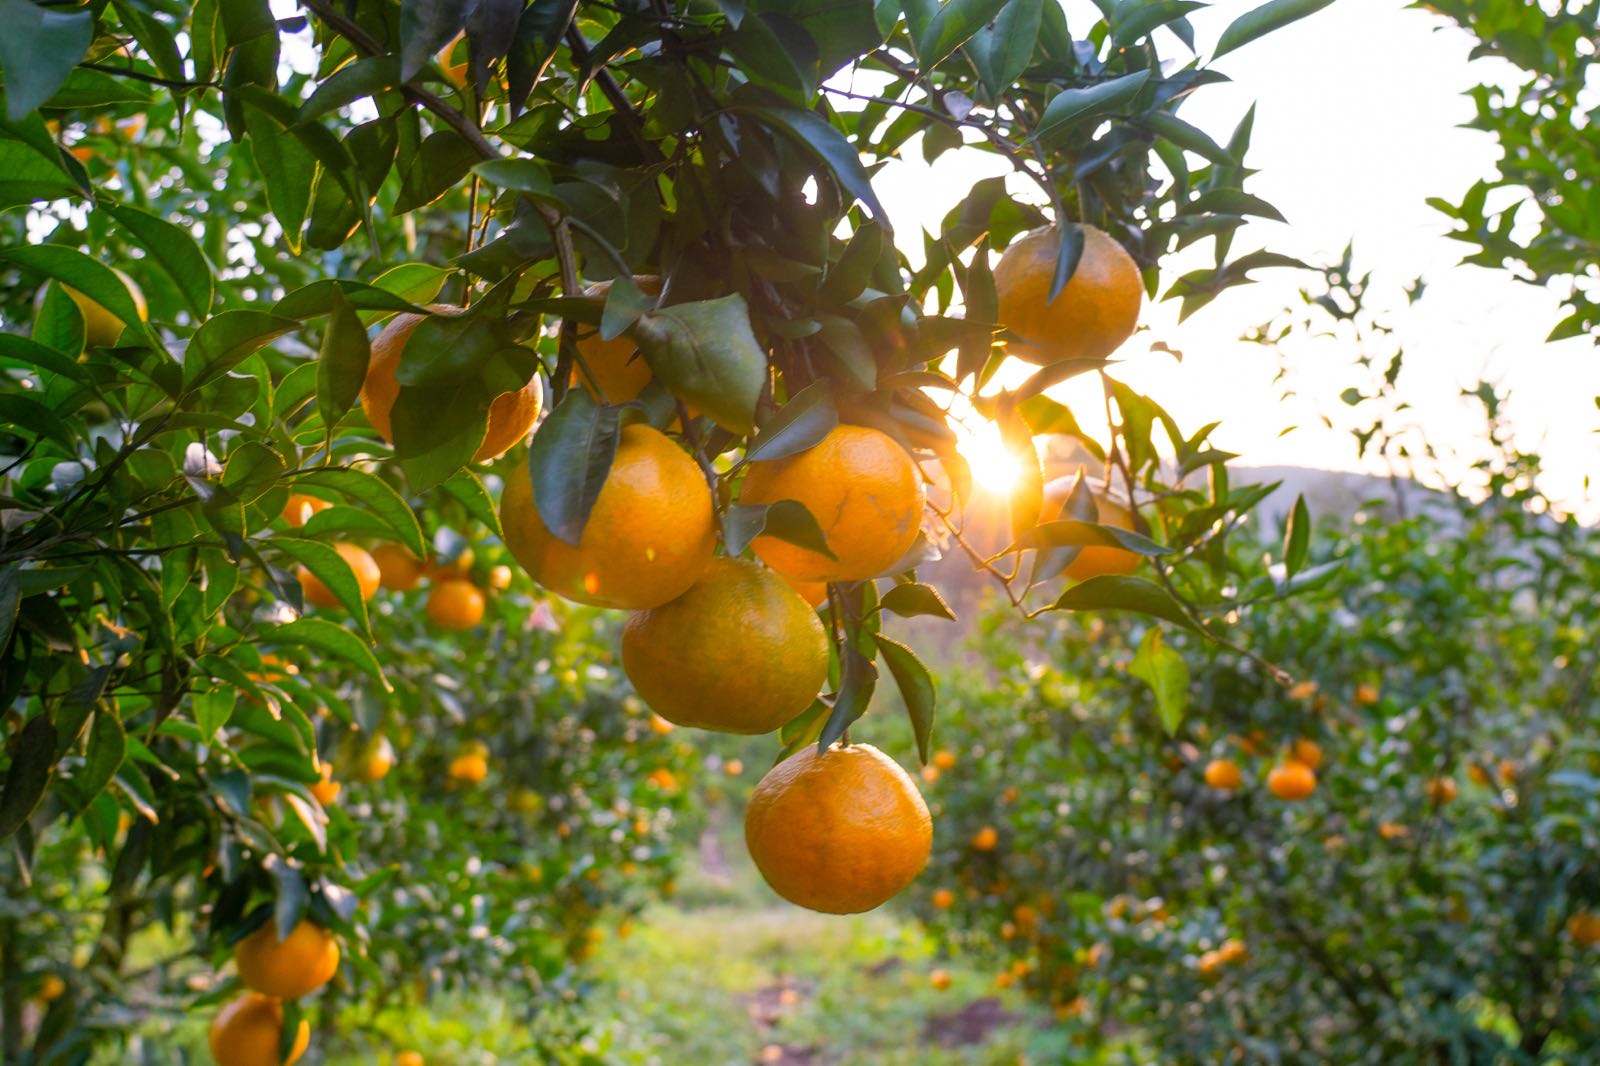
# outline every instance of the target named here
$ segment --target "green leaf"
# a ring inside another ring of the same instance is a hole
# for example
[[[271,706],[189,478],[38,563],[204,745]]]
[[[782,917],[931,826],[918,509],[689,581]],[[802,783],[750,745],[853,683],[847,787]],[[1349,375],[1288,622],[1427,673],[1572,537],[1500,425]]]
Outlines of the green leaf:
[[[1283,552],[1286,572],[1285,579],[1292,578],[1303,567],[1308,552],[1311,529],[1311,521],[1303,494],[1298,496],[1286,523]]]
[[[98,206],[113,217],[136,241],[172,280],[197,320],[204,319],[209,312],[214,296],[214,279],[210,265],[198,245],[188,231],[144,210],[109,200],[102,200]]]
[[[412,158],[411,165],[406,169],[394,209],[395,214],[402,214],[434,202],[457,185],[480,159],[477,150],[452,130],[438,130],[428,136]]]
[[[865,714],[876,686],[878,674],[875,664],[858,650],[854,639],[847,639],[840,649],[840,655],[843,663],[840,687],[835,697],[832,710],[818,737],[818,751],[825,753],[830,746],[841,739],[852,724]]]
[[[1167,620],[1190,629],[1198,630],[1195,624],[1177,601],[1161,587],[1145,579],[1127,576],[1100,575],[1086,580],[1065,590],[1049,610],[1128,610]]]
[[[955,614],[938,590],[932,586],[914,582],[898,583],[881,597],[879,608],[903,617],[927,616],[944,618],[956,622]]]
[[[94,716],[91,726],[83,766],[74,776],[78,803],[84,806],[108,786],[120,768],[127,754],[128,742],[123,725],[114,711],[102,708]]]
[[[203,742],[210,743],[217,733],[230,719],[237,703],[239,689],[233,685],[221,684],[207,691],[195,694],[192,701],[196,721]]]
[[[554,198],[554,185],[549,170],[534,159],[524,157],[492,160],[477,164],[472,170],[486,181],[502,188],[532,194],[542,199]]]
[[[1132,530],[1085,521],[1066,519],[1044,523],[1028,531],[1012,546],[1012,550],[1035,549],[1047,549],[1071,546],[1103,546],[1122,549],[1145,556],[1156,556],[1169,553],[1170,549]]]
[[[1139,40],[1148,36],[1159,27],[1180,20],[1188,14],[1207,6],[1194,0],[1142,0],[1136,3],[1118,5],[1111,20],[1113,42],[1120,47],[1127,47]]]
[[[933,676],[911,648],[880,633],[872,633],[873,639],[898,686],[911,721],[921,761],[926,764],[930,757],[931,733],[936,707],[936,689]]]
[[[183,377],[185,390],[192,392],[224,374],[272,340],[299,328],[299,321],[253,310],[234,309],[225,311],[208,320],[197,330],[184,354]]]
[[[1271,0],[1234,20],[1223,32],[1218,41],[1213,58],[1219,57],[1265,35],[1329,6],[1333,0]]]
[[[763,107],[743,108],[770,126],[788,135],[826,167],[843,190],[861,201],[873,219],[888,232],[893,226],[876,196],[867,173],[854,146],[821,115],[808,110]]]
[[[333,303],[318,361],[317,403],[324,425],[331,430],[355,402],[366,379],[370,357],[370,346],[367,332],[355,309],[337,288],[333,290]]]
[[[13,564],[0,569],[0,653],[7,648],[18,613],[21,597],[21,571],[17,565]]]
[[[460,470],[442,485],[444,490],[464,505],[471,516],[497,538],[504,538],[497,507],[481,479],[471,470]]]
[[[816,519],[801,502],[787,498],[768,504],[736,504],[728,507],[722,517],[724,543],[729,555],[741,555],[756,537],[766,535],[811,550],[832,559],[837,558],[827,545],[825,535]]]
[[[222,483],[239,501],[246,503],[252,502],[275,485],[286,469],[285,460],[275,451],[263,443],[248,441],[233,449],[229,454],[224,468]]]
[[[743,462],[770,461],[787,457],[809,449],[819,442],[838,425],[839,416],[826,382],[819,380],[802,389],[760,427],[760,431],[746,450]]]
[[[302,246],[302,229],[308,213],[317,165],[316,159],[301,141],[278,116],[247,101],[243,107],[250,151],[265,185],[267,205],[280,224],[289,252],[298,255]]]
[[[453,271],[449,268],[421,262],[401,264],[379,275],[373,282],[374,287],[390,292],[415,305],[425,305],[436,298]]]
[[[537,430],[528,449],[528,470],[537,510],[545,526],[559,539],[576,547],[611,467],[620,438],[619,407],[598,406],[583,388],[570,389]]]
[[[279,535],[271,538],[270,544],[288,555],[307,569],[329,589],[352,616],[363,634],[372,640],[365,602],[359,581],[350,565],[334,547],[314,540]]]
[[[996,17],[1006,5],[1007,0],[947,0],[919,36],[917,45],[919,68],[925,72],[930,71]]]
[[[70,453],[74,450],[76,442],[71,430],[42,399],[20,392],[0,393],[0,423],[30,432],[38,438],[51,440],[59,444]]]
[[[1151,73],[1147,68],[1089,87],[1064,90],[1051,99],[1045,109],[1033,134],[1033,139],[1045,139],[1088,118],[1098,117],[1113,112],[1130,102],[1144,86]]]
[[[301,474],[295,480],[295,485],[337,493],[382,519],[403,546],[419,559],[428,556],[428,547],[415,513],[403,497],[383,479],[371,473],[353,468],[320,468]]]
[[[268,637],[273,642],[306,646],[338,657],[354,665],[382,685],[385,692],[393,691],[372,651],[353,633],[329,620],[318,618],[302,618],[270,630]]]
[[[0,261],[5,261],[46,276],[74,289],[103,307],[125,324],[127,330],[141,337],[150,337],[149,333],[125,284],[113,270],[92,257],[76,249],[56,244],[13,245],[0,250]]]
[[[65,197],[81,192],[69,178],[60,159],[60,153],[53,151],[48,157],[19,141],[0,139],[0,208],[23,205]]]
[[[668,390],[731,432],[747,435],[754,427],[755,410],[768,376],[766,353],[754,335],[744,297],[736,293],[720,298],[676,305],[643,314],[631,330],[655,376]]]
[[[295,117],[296,123],[309,122],[365,97],[372,97],[402,84],[399,58],[390,54],[362,58],[347,64],[323,80],[316,90],[300,107]]]
[[[426,314],[423,308],[385,288],[345,279],[323,279],[289,292],[271,309],[274,315],[302,320],[333,312],[341,299],[349,306],[361,310]],[[424,267],[429,278],[439,269],[422,264],[408,264],[395,270],[404,270],[410,267]],[[422,299],[431,299],[438,291],[437,286]]]
[[[48,714],[38,714],[28,722],[16,736],[14,749],[11,753],[11,766],[0,794],[0,841],[9,838],[30,818],[41,800],[55,768],[57,735],[55,727]]]
[[[1028,68],[1037,45],[1043,17],[1044,0],[1010,0],[999,13],[991,27],[979,30],[967,44],[966,51],[990,95],[996,97],[1003,95]]]
[[[94,36],[94,12],[87,9],[59,11],[47,8],[27,0],[0,0],[0,22],[6,29],[0,36],[0,70],[4,74],[7,120],[17,123],[56,93],[86,54]]]
[[[1158,716],[1167,734],[1172,735],[1181,723],[1187,707],[1190,676],[1188,666],[1181,655],[1165,644],[1159,627],[1152,626],[1147,630],[1129,667],[1129,673],[1145,682],[1154,694]]]
[[[402,42],[400,75],[403,81],[411,81],[463,27],[468,6],[467,0],[401,0],[399,22],[400,38]]]

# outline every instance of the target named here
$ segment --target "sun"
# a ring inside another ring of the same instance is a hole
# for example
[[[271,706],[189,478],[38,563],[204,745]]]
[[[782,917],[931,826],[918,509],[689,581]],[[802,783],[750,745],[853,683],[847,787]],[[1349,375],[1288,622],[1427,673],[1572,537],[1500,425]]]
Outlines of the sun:
[[[975,415],[957,425],[957,449],[970,464],[974,485],[977,489],[995,496],[1006,496],[1014,489],[1021,475],[1020,464],[1007,448],[995,423]]]

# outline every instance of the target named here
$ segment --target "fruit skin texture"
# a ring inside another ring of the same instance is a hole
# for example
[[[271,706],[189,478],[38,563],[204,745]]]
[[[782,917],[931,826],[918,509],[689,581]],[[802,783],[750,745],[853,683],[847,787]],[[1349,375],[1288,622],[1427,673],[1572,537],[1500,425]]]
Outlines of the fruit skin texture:
[[[384,543],[374,547],[369,553],[379,568],[380,587],[395,591],[410,591],[417,587],[423,574],[424,563],[398,544]]]
[[[215,1017],[210,1028],[209,1041],[212,1056],[217,1066],[291,1066],[305,1053],[310,1039],[309,1023],[302,1018],[290,1056],[285,1060],[279,1058],[278,1051],[283,1023],[283,1008],[279,999],[259,994],[247,994],[225,1005]]]
[[[1143,283],[1137,265],[1122,245],[1101,229],[1083,225],[1084,249],[1075,273],[1053,303],[1048,301],[1059,243],[1056,231],[1049,227],[1034,230],[1010,244],[993,270],[1000,323],[1019,339],[1008,342],[1008,353],[1031,363],[1046,365],[1073,358],[1099,358],[1109,355],[1124,343],[1136,328],[1143,295]]]
[[[1291,801],[1303,800],[1311,795],[1315,790],[1317,782],[1314,770],[1302,763],[1290,760],[1274,768],[1269,774],[1267,782],[1269,790],[1280,799]]]
[[[913,781],[901,766],[870,745],[835,746],[821,755],[813,744],[774,767],[753,790],[746,810],[745,833],[749,853],[770,886],[788,901],[823,913],[848,914],[872,910],[903,890],[923,869],[931,852],[932,830],[929,812]]]
[[[577,350],[582,359],[582,367],[574,366],[573,380],[580,382],[591,395],[599,400],[596,385],[610,404],[625,403],[638,397],[653,379],[653,371],[642,356],[635,357],[637,343],[626,335],[603,341],[596,328],[587,330],[587,335],[577,342]],[[652,296],[660,295],[661,278],[653,276],[636,276],[632,279],[644,294]],[[604,300],[611,287],[611,281],[605,281],[589,287],[583,295]]]
[[[350,567],[358,582],[363,600],[370,600],[380,586],[381,574],[378,565],[365,550],[351,544],[342,542],[334,545],[335,549]],[[326,585],[306,568],[300,567],[297,572],[306,603],[312,606],[327,608],[343,607],[342,603]]]
[[[393,443],[391,413],[400,391],[397,373],[405,347],[412,333],[426,316],[404,313],[395,316],[372,342],[368,372],[360,392],[361,405],[370,423],[384,440]],[[474,462],[482,462],[499,457],[527,436],[538,416],[542,399],[542,387],[536,374],[523,388],[498,395],[489,407],[485,437],[472,458]],[[459,314],[463,309],[442,305],[430,305],[430,309],[441,314]]]
[[[426,615],[432,623],[442,629],[453,631],[470,630],[481,622],[485,611],[485,598],[482,592],[469,581],[454,579],[436,584],[430,590],[425,607]]]
[[[852,581],[877,576],[898,561],[914,544],[923,513],[924,491],[916,464],[900,445],[880,430],[854,425],[839,425],[812,448],[782,459],[752,463],[741,493],[742,504],[774,503],[783,499],[799,500],[816,519],[836,560],[767,535],[755,538],[752,547],[764,562],[793,581]]]
[[[827,635],[818,617],[782,577],[755,562],[719,557],[712,559],[700,580],[681,596],[663,606],[634,614],[627,622],[620,641],[623,668],[642,700],[663,717],[676,725],[749,735],[771,732],[809,708],[826,680],[829,658]]]
[[[500,507],[507,549],[538,584],[569,599],[596,606],[640,610],[658,607],[683,594],[703,574],[716,542],[711,493],[697,464],[665,435],[643,424],[624,427],[616,457],[576,548],[551,534],[538,515],[525,462],[508,476]]]
[[[1121,576],[1132,574],[1142,562],[1141,556],[1131,551],[1099,545],[1093,545],[1083,548],[1064,572],[1067,578],[1075,582],[1102,575]],[[1128,509],[1108,499],[1097,498],[1097,524],[1130,530],[1134,529],[1132,514]]]
[[[124,322],[102,305],[72,287],[63,285],[63,291],[77,306],[85,324],[85,346],[90,347],[110,347],[116,344],[125,326]],[[148,320],[148,307],[142,291],[132,278],[119,269],[112,268],[126,287],[142,322]]]
[[[1237,764],[1227,759],[1214,759],[1205,767],[1204,776],[1206,784],[1212,788],[1220,790],[1231,790],[1239,788],[1242,783],[1242,774]]]
[[[234,957],[241,981],[248,988],[263,995],[286,999],[295,999],[315,991],[330,981],[339,966],[340,954],[338,943],[330,932],[304,919],[290,933],[286,940],[279,942],[276,923],[270,921],[235,945]]]

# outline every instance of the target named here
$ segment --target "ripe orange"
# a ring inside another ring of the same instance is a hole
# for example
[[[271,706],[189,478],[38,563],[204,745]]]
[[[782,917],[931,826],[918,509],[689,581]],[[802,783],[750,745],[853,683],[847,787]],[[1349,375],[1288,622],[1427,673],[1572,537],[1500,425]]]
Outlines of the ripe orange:
[[[742,761],[738,759],[730,759],[724,765],[724,771],[727,776],[734,777],[742,775],[744,767]]]
[[[486,779],[488,772],[488,761],[486,755],[476,751],[469,751],[455,757],[448,766],[447,773],[452,781],[477,785]]]
[[[1008,353],[1040,366],[1074,358],[1099,358],[1110,354],[1131,336],[1136,326],[1143,296],[1143,283],[1136,262],[1118,242],[1097,227],[1084,225],[1084,249],[1075,273],[1053,303],[1049,299],[1060,237],[1050,226],[1035,230],[1017,239],[1007,248],[993,270],[1000,323],[1017,338],[1008,343]]]
[[[1125,549],[1092,544],[1083,548],[1065,571],[1066,577],[1073,581],[1082,581],[1092,577],[1104,575],[1121,576],[1133,573],[1143,560],[1141,556]],[[1134,529],[1133,516],[1129,509],[1107,498],[1099,497],[1096,501],[1098,524],[1129,530]]]
[[[930,901],[935,908],[941,910],[946,910],[953,906],[956,901],[955,893],[947,888],[940,888],[933,893]]]
[[[1586,911],[1579,911],[1571,916],[1567,925],[1568,935],[1581,946],[1588,947],[1600,942],[1600,917]]]
[[[368,372],[360,392],[360,401],[370,423],[384,440],[393,443],[391,413],[400,391],[397,373],[408,339],[425,316],[403,313],[395,316],[372,343]],[[542,385],[536,374],[522,389],[503,393],[493,400],[488,411],[485,437],[473,456],[473,462],[495,459],[526,438],[538,416],[542,399]],[[430,309],[442,314],[460,314],[462,309],[441,305],[430,305]]]
[[[651,772],[647,777],[647,781],[656,788],[662,791],[675,791],[678,786],[677,778],[669,769],[662,767]]]
[[[584,335],[577,342],[578,353],[582,358],[582,366],[574,365],[573,380],[581,382],[586,390],[598,400],[603,392],[606,401],[612,404],[621,404],[637,398],[653,379],[653,373],[632,339],[625,334],[607,341],[600,338],[597,328],[579,327]],[[632,279],[645,294],[655,296],[661,292],[661,279],[654,276],[636,276]],[[585,296],[604,299],[609,292],[612,282],[604,281],[585,289]]]
[[[669,734],[676,728],[674,724],[658,714],[652,714],[649,720],[649,727],[653,733],[663,736]]]
[[[63,284],[62,289],[77,307],[84,321],[85,329],[85,346],[90,347],[111,347],[116,345],[126,324],[108,309],[79,291]],[[141,321],[148,321],[148,308],[143,292],[132,278],[120,269],[112,268],[127,289]]]
[[[500,563],[490,568],[487,581],[488,587],[497,591],[504,591],[510,588],[514,575],[510,567]]]
[[[332,506],[330,502],[311,495],[297,493],[289,495],[282,512],[283,519],[291,528],[301,528],[315,514]]]
[[[439,628],[451,631],[463,631],[472,629],[483,620],[486,602],[483,593],[468,580],[452,579],[435,585],[430,589],[425,608],[428,619]]]
[[[1242,774],[1238,765],[1232,760],[1219,758],[1209,762],[1204,771],[1204,779],[1207,785],[1214,789],[1223,790],[1237,790],[1242,784]]]
[[[1358,686],[1355,696],[1355,703],[1360,706],[1370,706],[1376,704],[1380,698],[1379,689],[1374,684],[1364,683]]]
[[[1318,685],[1316,681],[1307,679],[1298,682],[1288,690],[1288,698],[1298,700],[1310,699],[1318,693]]]
[[[353,571],[358,583],[363,600],[370,600],[380,586],[381,574],[377,564],[366,551],[352,544],[341,542],[333,546]],[[298,568],[297,573],[305,601],[308,605],[325,608],[338,608],[343,604],[326,585],[303,566]]]
[[[383,543],[374,547],[370,553],[379,570],[381,587],[395,591],[410,591],[417,587],[423,575],[424,563],[398,544]]]
[[[767,535],[755,538],[753,549],[770,566],[795,581],[852,581],[873,577],[888,569],[911,549],[920,526],[925,495],[916,463],[894,439],[873,428],[840,424],[812,448],[780,460],[753,462],[745,479],[740,502],[767,505],[787,498],[801,502],[817,521],[836,560]]]
[[[698,580],[710,559],[714,545],[714,520],[710,491],[696,463],[665,435],[641,423],[624,427],[616,457],[576,548],[551,534],[537,513],[526,463],[509,475],[500,508],[507,548],[537,583],[569,599],[597,606],[641,610],[658,607],[684,593]]]
[[[1310,796],[1315,790],[1317,782],[1315,772],[1305,764],[1292,760],[1287,760],[1270,771],[1268,776],[1267,785],[1274,795],[1283,800],[1294,801],[1302,800]]]
[[[1292,744],[1290,750],[1290,757],[1313,770],[1319,768],[1323,759],[1323,750],[1318,743],[1308,738],[1298,738]]]
[[[742,734],[762,734],[781,727],[810,706],[828,677],[829,641],[818,617],[783,579],[769,569],[751,561],[716,556],[708,564],[700,580],[681,596],[662,606],[632,615],[623,630],[621,646],[622,667],[641,698],[662,717],[678,725]]]
[[[1430,802],[1436,805],[1443,805],[1454,801],[1458,794],[1458,787],[1456,782],[1453,778],[1441,777],[1430,781],[1427,786],[1427,794]]]
[[[834,746],[821,755],[812,744],[771,769],[752,792],[746,811],[745,834],[749,853],[771,888],[790,902],[824,913],[847,914],[872,910],[903,890],[922,870],[931,852],[932,830],[929,811],[906,770],[869,745]]]
[[[930,763],[920,768],[919,775],[925,784],[934,785],[939,779],[942,772],[937,766]]]
[[[475,553],[471,547],[464,547],[454,558],[447,562],[442,561],[436,556],[431,556],[423,568],[423,578],[433,583],[455,579],[466,579],[470,576],[475,560]]]
[[[425,1066],[425,1062],[421,1054],[415,1051],[403,1051],[396,1055],[393,1066]]]
[[[1380,836],[1384,839],[1390,841],[1407,837],[1410,832],[1408,827],[1404,824],[1391,822],[1381,822],[1378,828]]]
[[[789,583],[807,604],[814,608],[819,608],[827,601],[827,583],[820,581],[799,581],[785,575],[780,575]]]
[[[991,826],[985,826],[976,832],[971,839],[971,845],[975,850],[986,852],[994,850],[998,842],[997,831]]]
[[[214,1018],[209,1031],[209,1042],[212,1056],[217,1066],[290,1066],[303,1055],[309,1044],[310,1034],[309,1023],[302,1018],[288,1059],[280,1059],[279,1048],[283,1023],[283,1007],[280,999],[258,994],[246,994],[225,1005]]]
[[[942,771],[952,769],[957,763],[957,758],[954,753],[946,749],[942,749],[935,752],[932,758],[932,764]]]
[[[436,60],[445,79],[458,88],[465,88],[469,66],[464,31],[459,33],[443,46],[436,55]],[[459,61],[451,61],[455,55],[459,55]],[[396,1066],[402,1066],[397,1060]]]
[[[328,763],[319,761],[318,766],[321,779],[309,786],[310,793],[324,806],[329,806],[336,801],[342,789],[341,784],[332,780],[332,765]]]
[[[370,746],[363,766],[365,779],[370,782],[381,781],[389,774],[396,762],[396,756],[392,745],[386,737],[378,737]]]
[[[936,990],[941,991],[948,989],[952,983],[951,975],[945,969],[935,969],[929,975],[929,980],[930,986]]]
[[[37,1000],[42,1003],[50,1003],[58,999],[65,993],[67,986],[63,978],[55,973],[45,974],[36,995]]]
[[[339,966],[340,950],[333,934],[307,920],[302,920],[290,933],[287,939],[279,941],[276,922],[271,920],[235,945],[234,958],[242,984],[253,991],[282,999],[295,999],[315,991],[330,981]]]

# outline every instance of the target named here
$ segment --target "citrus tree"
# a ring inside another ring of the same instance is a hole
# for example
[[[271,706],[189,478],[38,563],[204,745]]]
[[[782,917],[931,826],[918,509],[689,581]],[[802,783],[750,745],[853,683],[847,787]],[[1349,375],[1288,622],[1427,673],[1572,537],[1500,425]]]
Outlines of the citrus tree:
[[[1215,263],[1166,285],[1190,312],[1283,256],[1232,252],[1237,228],[1272,208],[1244,190],[1250,120],[1220,140],[1179,117],[1186,97],[1223,77],[1196,54],[1188,4],[1113,4],[1074,31],[1055,2],[845,3],[308,2],[282,19],[262,0],[118,1],[69,9],[9,0],[0,133],[4,522],[0,529],[0,652],[7,709],[0,819],[10,901],[3,928],[6,1057],[75,1062],[149,1010],[227,998],[211,1034],[220,1064],[295,1059],[310,994],[379,1002],[398,994],[397,959],[427,960],[424,983],[508,976],[557,981],[596,913],[666,876],[659,853],[685,786],[687,752],[662,738],[671,723],[778,736],[783,762],[759,788],[750,847],[774,887],[807,907],[843,911],[877,906],[916,876],[932,844],[926,805],[895,759],[847,741],[886,667],[927,755],[935,681],[912,648],[885,633],[884,617],[951,614],[916,569],[942,549],[969,553],[1024,614],[1119,608],[1228,644],[1234,602],[1284,591],[1261,563],[1227,553],[1228,537],[1262,494],[1229,486],[1225,454],[1107,375],[1108,439],[1094,440],[1046,388],[1109,367],[1171,249],[1210,239]],[[929,162],[956,148],[1004,157],[1018,180],[980,182],[911,256],[874,191],[871,172],[916,147]],[[957,401],[998,423],[1024,473],[998,554],[963,535],[969,476],[952,412]],[[1103,478],[1046,503],[1034,436],[1068,435],[1105,463]],[[1208,58],[1245,45],[1327,2],[1280,0],[1238,14]],[[1182,659],[1151,630],[1141,667],[1169,720],[1180,718]],[[38,1025],[23,1026],[23,997],[48,970],[66,972],[67,943],[94,945]],[[534,594],[527,580],[576,604],[633,611],[619,638]],[[177,958],[130,970],[129,946],[165,929]],[[660,724],[614,688],[616,661]],[[98,903],[80,894],[86,867],[108,886]],[[864,860],[883,874],[864,886],[844,874]]]
[[[1484,445],[1449,491],[1379,489],[1344,521],[1310,536],[1293,510],[1285,523],[1286,559],[1305,553],[1298,596],[1240,610],[1241,640],[1271,659],[1294,664],[1302,679],[1286,689],[1246,658],[1171,632],[1194,671],[1186,681],[1195,710],[1171,735],[1141,677],[1149,624],[1126,619],[1063,620],[1047,630],[1021,634],[1002,616],[987,621],[982,645],[995,676],[969,678],[946,697],[932,804],[944,836],[917,894],[922,913],[952,944],[994,952],[1000,984],[1019,984],[1054,1006],[1068,1041],[1062,1056],[1093,1063],[1107,1036],[1121,1032],[1164,1060],[1232,1062],[1571,1062],[1594,1055],[1595,814],[1593,557],[1588,532],[1538,491],[1538,459],[1509,445],[1497,393],[1483,386]],[[1365,283],[1345,263],[1272,333],[1291,348],[1307,326],[1332,332],[1360,351],[1346,398],[1363,439],[1418,474],[1439,472],[1396,398],[1397,352],[1361,304]]]

